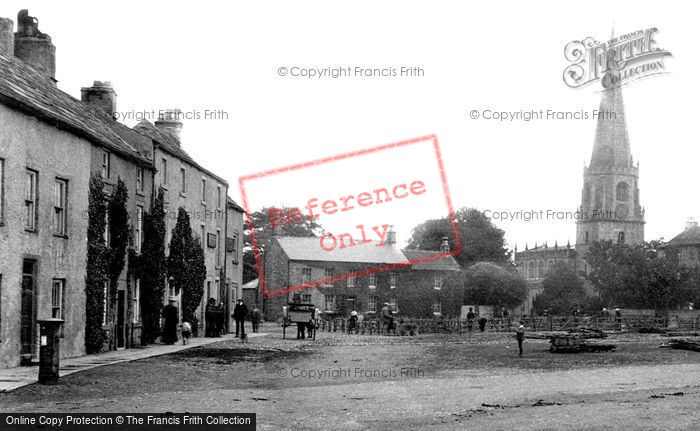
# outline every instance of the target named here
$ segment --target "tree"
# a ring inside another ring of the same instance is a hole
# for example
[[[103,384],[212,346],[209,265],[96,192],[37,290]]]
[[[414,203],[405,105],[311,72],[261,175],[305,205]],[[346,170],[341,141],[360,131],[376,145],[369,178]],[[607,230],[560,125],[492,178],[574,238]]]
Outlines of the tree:
[[[165,243],[166,229],[164,203],[164,191],[161,186],[151,204],[150,211],[145,213],[143,219],[143,232],[144,237],[141,256],[138,262],[137,274],[141,281],[141,294],[142,340],[142,344],[154,342],[160,334],[160,317],[162,312],[166,272]]]
[[[86,301],[85,346],[88,354],[97,353],[102,350],[106,336],[105,332],[102,328],[102,324],[104,309],[104,287],[108,276],[105,270],[107,252],[104,239],[106,216],[105,196],[103,190],[104,184],[100,175],[94,172],[90,180],[88,205],[87,255],[85,285]]]
[[[602,299],[608,304],[619,307],[666,309],[683,306],[690,300],[693,271],[683,267],[676,261],[668,257],[660,257],[656,250],[660,241],[647,242],[641,245],[613,244],[610,240],[594,242],[585,257],[592,269],[587,276]]]
[[[113,192],[108,201],[108,215],[109,245],[107,251],[107,272],[109,280],[109,311],[110,321],[116,324],[116,301],[119,279],[125,266],[127,249],[130,235],[129,218],[127,207],[128,191],[124,181],[119,177]]]
[[[464,304],[492,305],[502,309],[512,309],[523,303],[527,297],[527,289],[525,280],[513,269],[503,267],[490,262],[479,262],[465,270],[464,277],[465,291]]]
[[[203,294],[203,283],[206,277],[206,268],[204,260],[204,254],[201,243],[193,237],[188,213],[180,206],[175,227],[173,228],[167,266],[168,277],[172,280],[172,286],[182,293],[182,311],[184,320],[194,323],[195,311],[201,302]]]
[[[250,214],[250,221],[244,233],[243,265],[243,284],[258,278],[258,267],[256,262],[255,251],[253,245],[253,231],[256,242],[256,247],[262,257],[273,235],[273,230],[269,215],[270,206]],[[281,235],[298,236],[313,236],[320,231],[321,225],[314,220],[310,220],[306,217],[298,221],[292,221],[280,225],[278,233]],[[286,212],[292,208],[282,207],[279,209]]]
[[[458,210],[454,215],[460,242],[462,247],[461,253],[454,257],[463,267],[482,261],[487,261],[507,265],[510,261],[510,253],[505,246],[504,231],[496,227],[479,210],[464,207]],[[411,249],[432,250],[439,250],[443,237],[447,237],[451,250],[456,250],[452,224],[449,217],[428,220],[420,224],[413,229],[407,248]]]
[[[548,272],[542,284],[543,292],[536,296],[533,302],[533,307],[539,314],[546,310],[553,314],[569,314],[574,307],[583,305],[586,301],[586,293],[584,289],[583,281],[579,275],[567,265],[563,264],[557,264]]]

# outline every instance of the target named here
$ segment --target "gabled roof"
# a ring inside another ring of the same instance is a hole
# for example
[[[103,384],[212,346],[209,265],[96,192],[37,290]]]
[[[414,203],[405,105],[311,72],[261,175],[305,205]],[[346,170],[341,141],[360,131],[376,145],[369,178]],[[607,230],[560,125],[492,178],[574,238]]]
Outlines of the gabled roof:
[[[355,246],[342,248],[336,247],[331,251],[326,251],[320,247],[320,237],[314,237],[279,236],[275,237],[290,260],[341,262],[387,264],[408,264],[408,260],[401,251],[393,247],[386,245],[377,246],[378,242],[374,241],[364,243],[357,242]]]
[[[228,185],[227,181],[205,168],[195,161],[187,152],[182,149],[178,140],[170,134],[161,130],[153,124],[146,120],[141,120],[133,129],[152,139],[163,151],[184,161],[211,176],[224,184]]]
[[[231,198],[229,197],[227,197],[227,206],[236,210],[242,213],[245,213],[245,210]]]
[[[57,88],[52,80],[17,58],[0,52],[0,102],[24,112],[58,128],[88,140],[143,165],[151,165],[138,142],[132,142],[125,126],[98,109],[88,105]]]
[[[664,244],[664,247],[671,246],[696,245],[700,245],[700,226],[695,225],[687,228],[682,232],[668,242]]]
[[[459,271],[461,268],[452,255],[445,256],[438,259],[419,262],[411,265],[412,269],[419,270],[432,270],[455,271]],[[441,252],[435,251],[411,250],[401,250],[406,257],[406,258],[412,261],[429,258],[436,255],[441,254]]]

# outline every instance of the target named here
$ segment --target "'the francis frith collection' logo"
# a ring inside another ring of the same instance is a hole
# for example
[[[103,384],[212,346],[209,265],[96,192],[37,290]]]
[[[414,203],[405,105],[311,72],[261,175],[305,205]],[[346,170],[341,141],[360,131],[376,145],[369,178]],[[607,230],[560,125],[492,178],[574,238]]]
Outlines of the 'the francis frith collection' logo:
[[[564,55],[567,61],[571,63],[564,70],[563,79],[567,86],[574,88],[579,88],[600,80],[603,88],[622,85],[635,80],[650,76],[667,73],[664,57],[673,55],[670,52],[657,46],[655,38],[658,28],[650,28],[611,38],[606,42],[599,42],[591,37],[570,42],[565,46]]]

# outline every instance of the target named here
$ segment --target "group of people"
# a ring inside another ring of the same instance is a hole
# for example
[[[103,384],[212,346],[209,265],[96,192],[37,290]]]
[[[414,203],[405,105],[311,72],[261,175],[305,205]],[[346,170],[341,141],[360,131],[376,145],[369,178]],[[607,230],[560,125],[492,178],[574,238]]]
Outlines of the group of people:
[[[205,337],[219,337],[226,332],[225,314],[225,308],[223,303],[217,304],[215,298],[210,298],[207,303],[205,310]],[[163,320],[161,341],[165,344],[173,344],[178,341],[178,332],[179,314],[176,297],[169,297],[169,303],[163,309],[162,314]],[[235,331],[236,337],[246,338],[245,331],[245,320],[248,316],[248,309],[243,300],[238,299],[232,315],[235,321]],[[179,325],[181,333],[183,345],[187,343],[198,323],[197,321],[191,322],[184,321]],[[250,315],[252,323],[253,332],[258,332],[260,322],[262,321],[262,315],[258,309],[256,307]]]
[[[467,320],[467,324],[468,332],[472,332],[474,324],[476,318],[476,314],[474,312],[472,307],[470,307],[468,312],[466,316]],[[487,324],[488,320],[485,316],[481,316],[478,320],[478,324],[480,332],[484,332]]]

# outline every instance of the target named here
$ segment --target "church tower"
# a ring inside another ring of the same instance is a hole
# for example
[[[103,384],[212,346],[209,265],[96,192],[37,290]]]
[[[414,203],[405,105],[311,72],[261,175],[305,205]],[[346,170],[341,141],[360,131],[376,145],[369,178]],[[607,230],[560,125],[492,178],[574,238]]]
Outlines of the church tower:
[[[644,241],[644,210],[640,205],[638,181],[639,177],[639,165],[633,163],[626,125],[622,95],[620,85],[612,84],[609,75],[601,81],[610,83],[603,92],[600,107],[592,156],[589,166],[584,167],[584,179],[581,206],[582,217],[577,221],[576,250],[579,257],[583,257],[591,243],[601,240],[611,240],[615,243],[640,244]]]

